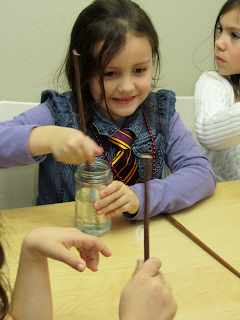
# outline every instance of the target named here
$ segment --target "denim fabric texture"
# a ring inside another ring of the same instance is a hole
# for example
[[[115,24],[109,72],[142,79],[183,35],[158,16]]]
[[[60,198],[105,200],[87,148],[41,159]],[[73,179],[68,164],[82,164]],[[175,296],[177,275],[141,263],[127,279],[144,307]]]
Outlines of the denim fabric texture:
[[[138,166],[140,182],[143,182],[144,175],[143,162],[140,155],[153,155],[152,142],[143,114],[142,109],[143,107],[152,132],[156,148],[156,155],[155,178],[161,179],[165,153],[168,140],[169,122],[175,111],[175,95],[172,91],[164,90],[159,90],[158,92],[149,94],[147,98],[137,109],[132,115],[128,117],[121,129],[127,129],[133,132],[132,150],[135,155]],[[56,161],[50,153],[44,161],[39,164],[39,192],[37,200],[37,205],[49,204],[62,202],[73,201],[75,198],[75,180],[74,175],[76,170],[76,166],[62,163]],[[48,90],[42,93],[41,103],[44,103],[49,109],[54,119],[55,125],[60,126],[81,129],[76,118],[72,102],[71,92],[67,92],[60,94],[54,91]],[[111,162],[117,151],[114,146],[107,138],[114,135],[119,129],[119,127],[99,111],[93,108],[93,124],[96,129],[96,133]],[[96,141],[94,134],[90,132],[91,138]],[[100,158],[105,159],[104,153]]]

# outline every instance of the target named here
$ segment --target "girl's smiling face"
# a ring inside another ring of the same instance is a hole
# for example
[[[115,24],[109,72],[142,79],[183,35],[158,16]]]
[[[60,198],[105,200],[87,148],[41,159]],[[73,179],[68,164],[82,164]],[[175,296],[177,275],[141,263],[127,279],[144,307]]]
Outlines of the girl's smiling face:
[[[240,17],[239,13],[240,7],[235,7],[224,14],[221,18],[219,22],[218,31],[218,37],[215,43],[215,57],[219,73],[226,76],[229,75],[240,74]]]
[[[129,34],[122,50],[111,60],[106,69],[104,75],[104,85],[107,107],[104,101],[100,106],[100,110],[106,117],[110,118],[108,111],[111,113],[113,120],[119,120],[124,118],[133,114],[138,107],[147,97],[151,88],[152,74],[152,49],[149,40],[143,37],[139,37]],[[90,81],[89,85],[91,93],[95,101],[99,101],[101,94],[101,90],[98,79],[97,77],[93,77]]]

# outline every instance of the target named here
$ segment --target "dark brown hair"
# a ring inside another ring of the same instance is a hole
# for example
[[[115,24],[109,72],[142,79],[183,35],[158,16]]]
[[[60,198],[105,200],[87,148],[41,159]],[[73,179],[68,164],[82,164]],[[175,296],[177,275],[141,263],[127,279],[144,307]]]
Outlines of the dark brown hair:
[[[1,242],[0,245],[0,320],[3,320],[7,314],[8,312],[9,306],[9,302],[7,294],[5,290],[5,283],[6,283],[4,275],[2,273],[2,268],[4,264],[5,260],[5,256],[3,248]]]
[[[222,7],[219,12],[218,14],[214,28],[214,46],[218,36],[218,29],[220,21],[223,15],[234,8],[239,7],[240,10],[240,0],[228,0]],[[240,101],[240,74],[233,74],[235,75],[225,76],[228,80],[229,80],[233,87],[235,98],[236,101]]]
[[[155,68],[153,86],[155,85],[160,73],[160,62],[159,43],[157,34],[151,21],[147,14],[135,2],[128,0],[95,0],[80,13],[72,29],[70,44],[64,65],[66,74],[73,96],[74,105],[77,106],[76,89],[72,52],[75,48],[80,55],[80,63],[81,87],[84,110],[84,115],[88,129],[92,127],[92,106],[106,101],[105,97],[103,77],[104,72],[108,64],[125,44],[129,33],[139,37],[144,37],[148,39],[152,49],[153,65]],[[100,86],[102,92],[101,101],[95,102],[91,95],[89,87],[89,80],[96,75],[99,80]],[[101,44],[101,50],[96,54],[96,46]],[[75,110],[78,115],[76,106]]]

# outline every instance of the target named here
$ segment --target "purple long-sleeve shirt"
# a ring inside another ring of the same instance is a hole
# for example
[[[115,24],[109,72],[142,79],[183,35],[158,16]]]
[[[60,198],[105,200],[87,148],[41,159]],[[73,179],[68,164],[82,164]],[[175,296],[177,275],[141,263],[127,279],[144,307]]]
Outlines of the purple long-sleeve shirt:
[[[198,145],[179,117],[179,113],[175,112],[169,123],[169,137],[165,157],[165,162],[170,169],[172,173],[164,179],[157,179],[149,181],[151,199],[150,204],[150,212],[151,218],[161,212],[170,213],[177,211],[190,206],[199,201],[211,195],[214,191],[216,186],[216,182],[211,163],[203,153]],[[144,212],[145,208],[144,201],[144,189],[141,183],[130,187],[138,196],[140,203],[140,207],[138,213],[133,216],[124,212],[124,216],[130,219],[139,220],[144,219]]]
[[[211,163],[203,153],[190,132],[186,129],[176,111],[169,122],[169,134],[168,145],[166,150],[165,161],[172,173],[164,179],[156,179],[150,181],[151,206],[150,211],[152,217],[162,212],[174,212],[191,205],[211,195],[215,191],[216,183]],[[0,123],[0,168],[38,163],[44,160],[46,156],[32,157],[29,151],[28,145],[28,141],[31,130],[35,127],[39,126],[54,125],[54,120],[48,108],[45,104],[41,104],[36,107],[31,109],[16,117],[13,120]],[[142,182],[129,187],[137,194],[140,201],[140,207],[137,215],[131,215],[125,212],[124,216],[130,219],[143,219],[144,213],[144,190]]]

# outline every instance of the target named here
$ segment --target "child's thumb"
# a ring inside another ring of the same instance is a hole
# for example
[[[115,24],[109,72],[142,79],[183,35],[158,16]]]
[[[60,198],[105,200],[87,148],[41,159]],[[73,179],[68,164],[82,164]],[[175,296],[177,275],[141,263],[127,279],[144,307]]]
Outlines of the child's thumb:
[[[137,273],[142,267],[144,263],[144,261],[140,259],[137,260],[137,265],[134,271],[132,276],[134,276],[136,273],[137,275]]]
[[[62,256],[60,260],[61,261],[67,264],[74,269],[78,271],[83,272],[85,270],[86,266],[86,264],[84,260],[77,256],[73,253],[70,251],[66,250]]]

